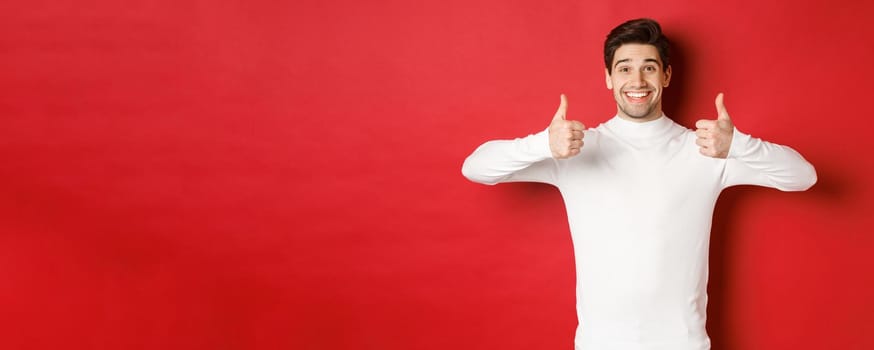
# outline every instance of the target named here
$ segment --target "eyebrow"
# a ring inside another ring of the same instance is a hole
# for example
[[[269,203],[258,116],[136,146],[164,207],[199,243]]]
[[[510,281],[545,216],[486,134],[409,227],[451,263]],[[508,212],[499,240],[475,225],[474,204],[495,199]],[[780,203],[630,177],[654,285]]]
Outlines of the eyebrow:
[[[622,63],[629,62],[632,60],[629,58],[627,58],[625,59],[618,60],[614,66],[614,68],[620,64]],[[654,58],[648,58],[643,60],[645,61],[643,62],[653,62],[657,64],[660,64],[660,61]]]

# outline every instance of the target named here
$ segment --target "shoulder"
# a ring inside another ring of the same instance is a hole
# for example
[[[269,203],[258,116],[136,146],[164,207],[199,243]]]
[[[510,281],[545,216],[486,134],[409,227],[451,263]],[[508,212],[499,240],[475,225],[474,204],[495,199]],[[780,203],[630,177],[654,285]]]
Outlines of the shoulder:
[[[609,133],[609,130],[605,123],[601,123],[595,127],[587,128],[585,131],[585,137],[588,138],[590,137],[595,138],[599,138],[603,136],[604,135]]]
[[[697,137],[694,130],[688,128],[672,120],[672,124],[670,129],[668,133],[669,133],[671,139],[680,141],[686,144],[690,144],[695,145],[695,141]]]

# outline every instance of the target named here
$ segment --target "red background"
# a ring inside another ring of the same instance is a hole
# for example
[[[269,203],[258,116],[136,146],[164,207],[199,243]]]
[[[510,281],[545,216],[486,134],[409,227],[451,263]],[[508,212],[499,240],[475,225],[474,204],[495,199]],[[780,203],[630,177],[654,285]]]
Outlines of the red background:
[[[712,241],[709,326],[715,349],[874,349],[874,278],[872,274],[872,149],[870,84],[874,81],[874,29],[869,22],[874,6],[853,0],[824,7],[818,1],[624,1],[620,2],[452,0],[444,1],[19,1],[0,4],[0,325],[0,348],[13,349],[571,349],[575,324],[572,248],[560,195],[550,186],[531,184],[484,186],[468,182],[459,174],[463,159],[486,139],[519,137],[546,128],[563,92],[570,97],[569,117],[594,126],[612,117],[616,109],[603,78],[602,43],[607,31],[624,20],[644,16],[657,18],[675,43],[674,79],[666,97],[666,113],[687,127],[700,118],[714,118],[713,97],[722,90],[735,124],[746,133],[794,147],[817,167],[820,182],[801,194],[749,187],[728,189],[718,203]]]

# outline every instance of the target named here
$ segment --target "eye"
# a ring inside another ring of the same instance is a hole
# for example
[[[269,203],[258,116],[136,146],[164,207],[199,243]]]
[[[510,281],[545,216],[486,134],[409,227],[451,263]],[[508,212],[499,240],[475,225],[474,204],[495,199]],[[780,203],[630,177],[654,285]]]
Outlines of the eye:
[[[629,72],[629,67],[625,66],[621,67],[620,68],[619,66],[618,71],[622,73],[626,73]]]
[[[657,71],[657,70],[655,66],[646,66],[645,68],[644,66],[644,71],[647,72],[653,72]]]

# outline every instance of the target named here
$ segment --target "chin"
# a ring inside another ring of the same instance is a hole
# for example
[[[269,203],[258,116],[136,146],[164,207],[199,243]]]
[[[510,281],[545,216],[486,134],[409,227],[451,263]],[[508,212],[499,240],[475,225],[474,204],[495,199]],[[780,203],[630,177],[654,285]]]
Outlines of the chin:
[[[638,113],[628,112],[630,111],[624,110],[622,111],[625,115],[634,119],[645,119],[652,116],[653,110],[651,109],[647,109],[649,110],[641,111]]]

